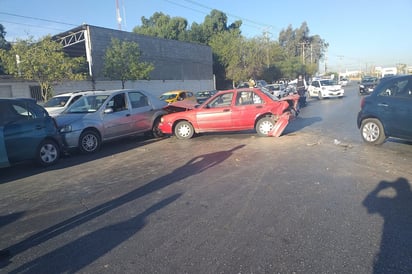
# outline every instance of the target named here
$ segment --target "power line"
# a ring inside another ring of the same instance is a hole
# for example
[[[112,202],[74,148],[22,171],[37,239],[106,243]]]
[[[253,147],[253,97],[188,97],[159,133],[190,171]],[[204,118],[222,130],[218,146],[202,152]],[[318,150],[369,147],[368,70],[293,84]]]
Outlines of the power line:
[[[229,13],[225,12],[227,15],[241,20],[247,22],[257,25],[261,27],[266,27],[264,28],[272,27],[272,26],[251,20],[246,18]],[[195,5],[200,6],[207,9],[212,10],[216,8],[209,7],[207,6],[192,0],[183,0],[185,1]]]
[[[42,26],[30,24],[24,23],[16,22],[5,20],[1,20],[1,22],[2,22],[18,25],[32,27],[44,29],[46,28],[48,29],[60,31],[66,31],[66,29],[57,28],[49,27],[45,27],[43,24]]]
[[[268,27],[272,28],[274,26],[264,24],[239,16],[229,13],[225,12],[225,14],[231,17],[242,20],[243,25],[246,26],[261,30],[261,29],[268,28]],[[210,11],[216,9],[191,0],[183,0],[189,3],[203,8],[208,10],[208,12],[201,11],[197,9],[195,9],[186,5],[183,5],[170,0],[164,0],[164,1],[180,7],[200,13],[207,15],[208,15]],[[249,23],[251,24],[247,24],[247,22]]]
[[[35,20],[47,22],[61,24],[63,25],[78,26],[78,24],[72,24],[70,23],[57,21],[53,20],[45,19],[34,17],[21,15],[10,13],[4,12],[0,12],[0,14],[11,16],[22,18]]]

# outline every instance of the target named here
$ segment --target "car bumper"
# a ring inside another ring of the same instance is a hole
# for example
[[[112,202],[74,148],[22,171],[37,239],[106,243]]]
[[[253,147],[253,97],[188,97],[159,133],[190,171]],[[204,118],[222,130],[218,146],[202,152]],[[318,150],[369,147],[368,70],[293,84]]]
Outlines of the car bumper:
[[[357,115],[357,126],[359,130],[360,128],[360,126],[363,118],[362,117],[362,113],[360,110]]]
[[[336,97],[340,97],[344,96],[344,90],[342,89],[343,90],[335,91],[329,91],[323,92],[323,97],[331,97],[329,98]]]
[[[160,122],[158,126],[158,127],[163,134],[172,134],[172,126],[173,126],[171,122]]]
[[[365,88],[361,88],[359,89],[360,93],[365,93],[369,94],[373,92],[374,88],[375,87],[363,87]]]
[[[63,141],[65,148],[68,149],[77,148],[78,146],[81,131],[72,131],[74,132],[70,132],[62,133]]]

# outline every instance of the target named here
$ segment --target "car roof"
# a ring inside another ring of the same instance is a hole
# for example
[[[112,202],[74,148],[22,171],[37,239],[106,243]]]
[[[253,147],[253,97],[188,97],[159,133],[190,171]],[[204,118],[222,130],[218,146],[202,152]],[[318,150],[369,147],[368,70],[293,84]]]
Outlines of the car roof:
[[[163,93],[164,95],[169,94],[174,94],[184,92],[189,92],[185,90],[171,90],[173,91],[168,91]]]
[[[114,90],[104,90],[94,91],[93,93],[82,95],[88,97],[88,96],[99,95],[105,95],[110,96],[118,93],[129,92],[141,92],[145,94],[147,96],[152,98],[153,99],[157,99],[159,100],[155,95],[147,91],[138,89],[118,89]]]
[[[89,94],[94,92],[96,91],[74,91],[72,92],[68,92],[57,94],[54,96],[53,97],[69,96],[71,96],[77,94],[83,94],[81,95]]]
[[[0,97],[0,100],[3,101],[20,101],[20,102],[24,101],[32,103],[36,103],[36,100],[33,98],[26,98],[12,97],[14,98],[4,97],[5,98]]]

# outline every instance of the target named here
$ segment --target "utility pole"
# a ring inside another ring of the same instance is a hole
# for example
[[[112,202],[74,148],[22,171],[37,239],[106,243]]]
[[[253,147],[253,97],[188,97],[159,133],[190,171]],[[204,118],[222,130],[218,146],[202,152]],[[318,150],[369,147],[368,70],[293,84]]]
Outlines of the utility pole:
[[[267,68],[269,68],[270,64],[270,46],[269,41],[270,43],[269,35],[271,34],[268,30],[268,28],[265,28],[263,32],[263,34],[266,46],[267,54]]]
[[[121,30],[121,22],[122,20],[120,11],[119,7],[119,3],[118,0],[116,0],[116,16],[118,24],[118,29]]]
[[[305,58],[306,60],[305,53],[305,49],[307,45],[310,45],[311,47],[311,63],[312,61],[312,44],[310,42],[306,41],[298,43],[302,46],[302,63],[305,64]]]

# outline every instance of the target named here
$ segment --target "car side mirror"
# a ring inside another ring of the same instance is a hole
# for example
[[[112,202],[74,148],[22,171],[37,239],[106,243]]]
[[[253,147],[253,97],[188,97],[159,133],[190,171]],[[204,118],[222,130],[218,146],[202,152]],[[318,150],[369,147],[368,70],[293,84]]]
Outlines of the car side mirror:
[[[104,114],[114,113],[112,112],[114,112],[113,108],[109,107],[104,110]]]

